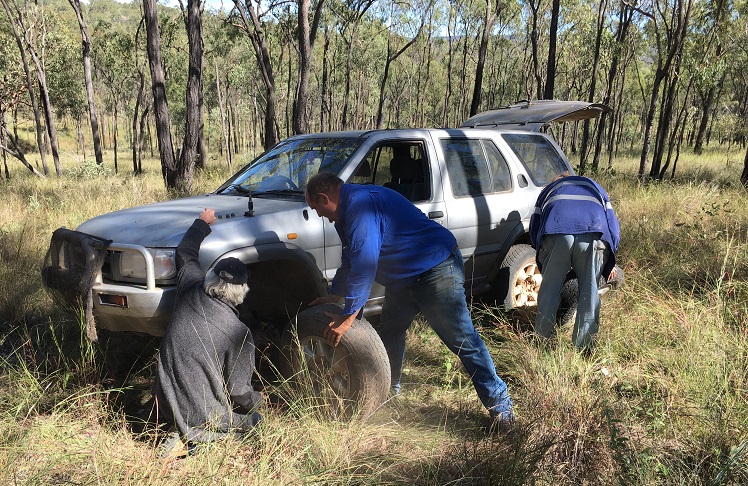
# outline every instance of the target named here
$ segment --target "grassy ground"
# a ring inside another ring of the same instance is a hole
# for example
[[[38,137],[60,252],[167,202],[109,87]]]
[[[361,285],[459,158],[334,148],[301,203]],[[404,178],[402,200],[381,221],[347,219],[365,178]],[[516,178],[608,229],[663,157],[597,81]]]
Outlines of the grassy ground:
[[[264,408],[265,422],[252,438],[219,442],[186,459],[165,462],[155,456],[159,433],[142,427],[131,415],[147,397],[157,342],[145,338],[132,347],[140,353],[139,360],[123,360],[107,349],[118,335],[94,345],[85,340],[80,316],[62,311],[42,288],[40,270],[51,232],[59,226],[73,228],[86,219],[116,209],[169,198],[153,163],[142,177],[98,171],[93,166],[65,162],[66,176],[37,180],[11,160],[12,180],[0,182],[5,198],[0,217],[0,479],[7,484],[171,483],[312,484],[746,484],[748,480],[748,196],[737,182],[743,153],[715,150],[697,159],[684,155],[674,180],[642,186],[635,182],[636,158],[620,157],[608,171],[596,177],[610,193],[621,222],[623,236],[618,261],[627,273],[624,287],[604,301],[599,345],[590,357],[581,356],[570,347],[570,329],[562,329],[550,347],[536,344],[520,318],[475,304],[474,318],[493,354],[499,373],[509,384],[521,423],[513,436],[488,436],[483,429],[487,418],[458,362],[426,327],[418,322],[410,329],[403,391],[366,422],[333,422],[287,395],[287,403]],[[228,176],[226,169],[214,162],[196,179],[196,192],[208,192]]]

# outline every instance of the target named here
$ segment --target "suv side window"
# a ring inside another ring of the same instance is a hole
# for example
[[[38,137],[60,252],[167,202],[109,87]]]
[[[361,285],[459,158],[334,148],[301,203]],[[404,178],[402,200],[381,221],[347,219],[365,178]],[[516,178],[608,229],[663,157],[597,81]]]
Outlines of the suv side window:
[[[493,192],[504,192],[512,190],[512,179],[510,170],[505,159],[493,142],[484,140],[483,142],[492,176],[493,185]]]
[[[548,139],[540,135],[534,134],[504,134],[502,136],[528,172],[535,185],[540,187],[544,186],[560,175],[569,171],[563,159],[558,153]]]
[[[369,152],[360,166],[348,182],[358,184],[374,184],[390,188],[400,193],[412,202],[424,201],[430,199],[430,183],[427,159],[423,142],[413,141],[393,141],[375,147]]]
[[[478,195],[509,191],[512,187],[511,174],[504,158],[494,143],[489,140],[443,139],[441,142],[445,157],[446,164],[452,188],[453,195],[457,197]]]

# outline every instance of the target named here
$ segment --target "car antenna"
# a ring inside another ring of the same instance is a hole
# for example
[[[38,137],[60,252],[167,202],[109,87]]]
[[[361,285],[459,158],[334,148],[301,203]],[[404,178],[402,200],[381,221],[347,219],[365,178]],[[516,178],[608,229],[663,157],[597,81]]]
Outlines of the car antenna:
[[[248,202],[247,203],[247,211],[245,211],[244,216],[247,217],[254,217],[253,201],[251,193],[252,192],[248,190],[247,195]]]

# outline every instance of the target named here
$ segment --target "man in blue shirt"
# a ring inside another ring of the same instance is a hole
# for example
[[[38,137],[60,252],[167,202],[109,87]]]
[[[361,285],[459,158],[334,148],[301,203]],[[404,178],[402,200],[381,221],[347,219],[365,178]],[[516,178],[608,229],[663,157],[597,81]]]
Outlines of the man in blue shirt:
[[[379,332],[390,359],[393,391],[399,392],[405,349],[406,331],[418,313],[423,313],[432,328],[449,349],[459,357],[472,380],[479,397],[499,430],[507,430],[513,423],[513,405],[505,384],[497,375],[492,358],[471,320],[467,306],[464,289],[464,266],[461,253],[451,232],[428,218],[408,200],[395,191],[380,186],[344,184],[335,174],[321,173],[309,179],[305,194],[309,207],[334,224],[343,246],[342,263],[333,280],[330,295],[316,299],[311,305],[344,301],[342,315],[327,314],[332,319],[324,334],[330,346],[337,346],[366,302],[374,280],[386,287]]]
[[[571,340],[578,350],[591,349],[598,329],[600,302],[598,291],[598,282],[602,274],[610,279],[614,278],[615,255],[620,241],[619,224],[607,194],[599,184],[585,176],[567,176],[557,179],[546,186],[537,199],[535,210],[530,222],[530,234],[532,243],[537,251],[537,262],[543,277],[538,297],[538,310],[534,328],[541,337],[549,338],[554,334],[556,314],[560,301],[560,292],[568,272],[573,268],[578,280],[579,296],[576,319]]]

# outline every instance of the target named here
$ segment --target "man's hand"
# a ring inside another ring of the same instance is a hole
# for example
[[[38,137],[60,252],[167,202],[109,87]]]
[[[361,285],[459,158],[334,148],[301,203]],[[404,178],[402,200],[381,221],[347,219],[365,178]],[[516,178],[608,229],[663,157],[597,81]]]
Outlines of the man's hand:
[[[327,296],[320,297],[315,299],[308,304],[310,307],[323,304],[333,303],[337,303],[340,301],[341,297],[337,295],[332,294],[328,294]]]
[[[325,330],[324,335],[329,345],[335,347],[338,345],[342,337],[350,328],[355,320],[357,312],[349,316],[339,315],[325,311],[326,316],[332,319]]]
[[[210,225],[211,224],[216,221],[215,220],[215,210],[206,208],[199,216],[199,219],[204,221],[205,222]]]
[[[609,281],[613,280],[616,276],[617,272],[615,266],[611,271],[607,280]]]

